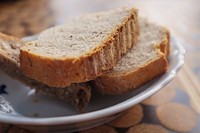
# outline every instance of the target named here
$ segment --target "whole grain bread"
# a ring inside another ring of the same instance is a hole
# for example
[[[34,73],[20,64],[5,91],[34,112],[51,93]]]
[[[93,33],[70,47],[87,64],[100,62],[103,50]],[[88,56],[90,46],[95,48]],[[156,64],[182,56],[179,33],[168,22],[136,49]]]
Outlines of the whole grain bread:
[[[13,78],[18,80],[36,90],[37,93],[47,94],[53,96],[59,97],[59,98],[68,102],[70,102],[81,112],[83,112],[86,108],[90,100],[91,95],[91,91],[90,87],[87,83],[73,84],[69,87],[61,88],[50,87],[39,82],[31,79],[22,74],[19,68],[19,59],[20,47],[24,46],[25,44],[23,41],[17,38],[0,33],[0,69],[4,72],[9,75]]]
[[[21,48],[20,53],[20,68],[23,73],[29,77],[36,80],[53,87],[63,87],[68,86],[73,83],[77,83],[84,82],[95,79],[96,77],[100,76],[115,65],[121,59],[122,55],[126,53],[138,39],[139,30],[137,16],[137,9],[131,9],[123,8],[112,11],[90,14],[86,15],[67,21],[65,24],[51,28],[46,30],[41,33],[36,41],[29,42],[25,46]]]
[[[133,47],[118,63],[111,71],[99,77],[91,83],[98,89],[98,91],[104,94],[114,94],[114,95],[127,93],[128,92],[140,86],[166,71],[168,67],[168,63],[166,58],[169,54],[170,45],[169,44],[169,31],[165,28],[149,22],[145,19],[144,18],[140,18],[139,20],[140,30],[139,42],[133,46]]]

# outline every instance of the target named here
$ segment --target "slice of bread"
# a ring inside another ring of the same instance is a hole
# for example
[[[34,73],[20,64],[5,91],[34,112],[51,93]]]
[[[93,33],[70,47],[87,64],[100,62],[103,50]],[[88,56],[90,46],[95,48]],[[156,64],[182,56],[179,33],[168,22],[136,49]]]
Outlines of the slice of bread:
[[[133,46],[133,47],[118,63],[111,71],[98,78],[94,81],[91,83],[103,94],[123,94],[135,89],[136,88],[140,86],[166,71],[168,67],[168,63],[166,59],[166,57],[169,53],[169,31],[165,28],[152,23],[150,23],[145,19],[140,17],[139,21],[140,29],[140,33],[139,42]]]
[[[121,59],[122,55],[126,53],[138,39],[139,30],[137,18],[137,9],[128,9],[124,8],[118,10],[85,15],[68,21],[65,24],[48,29],[40,34],[37,40],[27,43],[20,51],[20,68],[23,73],[29,77],[36,80],[48,85],[48,86],[61,87],[69,86],[72,83],[77,83],[84,82],[95,79],[97,77],[102,75],[107,70],[111,68]]]
[[[24,46],[24,42],[21,40],[17,38],[0,33],[0,69],[4,72],[11,76],[11,77],[20,81],[26,85],[30,86],[32,88],[36,89],[37,94],[38,93],[47,94],[58,97],[66,101],[70,102],[81,112],[85,110],[89,102],[91,95],[91,90],[89,85],[85,83],[76,84],[72,84],[71,86],[63,88],[59,88],[49,87],[37,81],[31,79],[22,74],[19,68],[19,59],[20,47]]]

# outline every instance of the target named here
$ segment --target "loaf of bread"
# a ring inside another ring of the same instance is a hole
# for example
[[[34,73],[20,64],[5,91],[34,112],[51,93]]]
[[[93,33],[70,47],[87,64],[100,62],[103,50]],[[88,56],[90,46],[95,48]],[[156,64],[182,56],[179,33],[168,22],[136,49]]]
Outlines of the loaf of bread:
[[[81,112],[83,112],[86,108],[90,100],[91,95],[91,91],[90,87],[87,83],[73,84],[69,87],[61,88],[50,87],[39,82],[31,79],[22,74],[19,68],[19,58],[20,48],[24,45],[23,41],[17,38],[0,33],[0,69],[4,72],[9,75],[13,78],[18,80],[34,89],[36,89],[36,92],[39,93],[46,94],[58,97],[63,100],[70,102]]]
[[[112,70],[105,74],[99,77],[91,83],[99,90],[97,91],[101,92],[103,94],[112,94],[114,95],[123,94],[135,89],[136,88],[151,80],[166,71],[168,67],[168,63],[166,59],[168,54],[169,54],[169,31],[165,28],[157,25],[153,23],[149,23],[146,19],[140,17],[139,21],[140,31],[139,42],[135,44],[131,50],[120,60],[116,66],[114,66]]]
[[[77,83],[84,82],[95,79],[97,77],[102,75],[109,69],[116,65],[117,62],[121,59],[122,55],[126,53],[138,39],[139,30],[137,16],[137,9],[131,9],[123,8],[112,11],[90,14],[86,15],[67,21],[65,24],[48,29],[42,32],[39,36],[37,40],[27,43],[20,51],[20,68],[23,73],[27,76],[38,81],[43,83],[49,86],[58,87],[65,87],[70,85],[73,83]]]

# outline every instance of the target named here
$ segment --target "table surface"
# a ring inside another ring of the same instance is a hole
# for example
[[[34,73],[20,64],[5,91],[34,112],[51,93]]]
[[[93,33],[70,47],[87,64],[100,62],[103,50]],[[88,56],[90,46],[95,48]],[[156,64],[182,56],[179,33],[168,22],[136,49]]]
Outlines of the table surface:
[[[200,1],[196,0],[175,0],[171,1],[157,0],[112,0],[75,0],[42,0],[38,1],[28,0],[13,0],[9,1],[0,1],[0,32],[19,37],[29,36],[37,33],[49,27],[63,23],[66,20],[72,17],[80,15],[80,14],[107,10],[125,6],[138,8],[140,16],[147,16],[150,20],[160,24],[169,28],[170,30],[183,45],[185,47],[186,51],[185,65],[174,80],[162,90],[150,98],[132,108],[123,116],[112,122],[96,128],[86,131],[91,133],[99,131],[116,133],[115,132],[121,133],[140,132],[187,132],[195,133],[200,132],[200,119],[199,115],[200,111],[200,64],[200,7],[199,9]],[[2,123],[0,126],[0,132],[17,133],[26,133],[30,132],[12,125],[7,125]]]

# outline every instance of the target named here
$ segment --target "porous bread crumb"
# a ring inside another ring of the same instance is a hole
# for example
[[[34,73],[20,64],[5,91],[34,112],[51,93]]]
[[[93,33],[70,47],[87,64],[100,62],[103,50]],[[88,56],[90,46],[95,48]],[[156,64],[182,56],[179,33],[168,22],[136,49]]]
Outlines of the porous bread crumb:
[[[168,67],[168,63],[166,57],[169,55],[170,43],[169,41],[170,35],[169,31],[165,28],[161,26],[149,22],[145,19],[143,18],[139,18],[140,33],[139,40],[127,53],[117,64],[117,65],[113,67],[114,68],[105,74],[97,78],[92,82],[91,81],[92,84],[100,93],[105,94],[119,95],[124,94],[136,89],[137,88],[147,82],[158,76],[166,71]]]
[[[130,9],[124,8],[117,10],[85,15],[69,21],[63,25],[49,29],[45,31],[40,34],[37,40],[29,43],[25,46],[20,49],[20,68],[23,73],[27,76],[31,78],[41,82],[49,86],[56,87],[65,87],[70,85],[73,83],[78,83],[90,81],[103,74],[108,70],[112,68],[122,57],[138,40],[139,28],[138,26],[137,9],[132,8]]]
[[[96,47],[105,40],[110,33],[119,25],[123,22],[124,18],[130,13],[130,10],[118,9],[118,10],[107,12],[103,12],[94,14],[86,15],[76,18],[69,20],[64,24],[47,30],[42,32],[39,36],[37,41],[31,42],[29,46],[27,46],[27,49],[30,49],[31,52],[42,56],[57,58],[70,56],[71,57],[75,57],[80,56],[90,51]]]
[[[140,31],[139,42],[134,45],[132,49],[119,61],[116,66],[114,66],[112,71],[111,72],[111,73],[129,71],[132,69],[134,69],[143,65],[150,61],[155,59],[156,58],[158,53],[153,46],[154,44],[159,43],[161,42],[166,33],[163,29],[163,28],[155,24],[151,23],[147,23],[147,20],[143,18],[140,18],[139,21]]]
[[[16,64],[19,64],[19,52],[20,54],[19,49],[20,47],[24,46],[24,43],[22,42],[18,39],[14,37],[8,37],[5,35],[1,33],[0,34],[0,39],[1,37],[0,44],[0,50],[1,54],[2,54],[8,58]]]
[[[90,100],[91,94],[91,90],[89,85],[85,83],[76,84],[72,84],[71,86],[63,88],[60,88],[50,87],[39,82],[31,79],[22,74],[19,68],[19,59],[20,47],[24,46],[25,44],[23,41],[17,38],[0,33],[0,69],[4,72],[9,75],[13,78],[18,80],[25,84],[34,89],[36,89],[36,93],[40,93],[57,97],[65,101],[70,102],[75,106],[78,111],[83,112],[85,111]]]

